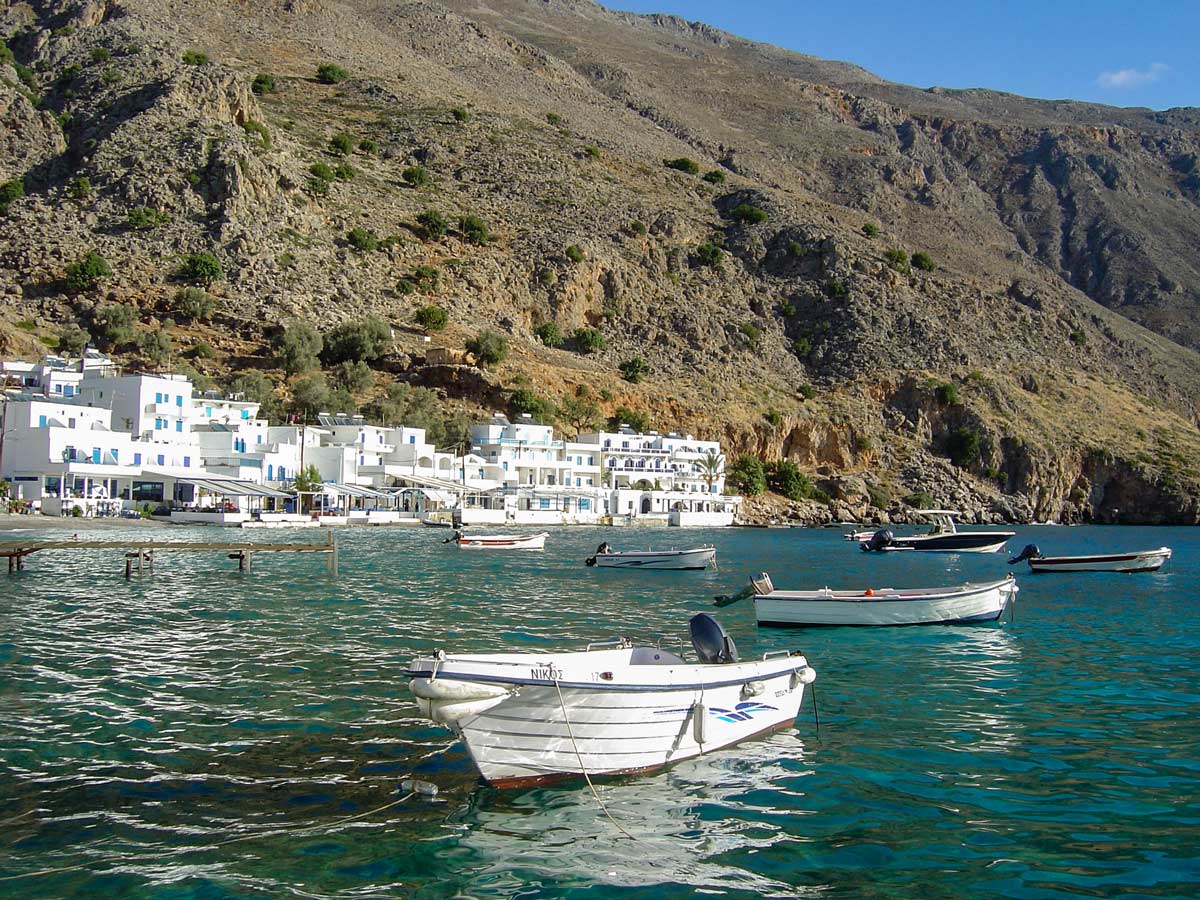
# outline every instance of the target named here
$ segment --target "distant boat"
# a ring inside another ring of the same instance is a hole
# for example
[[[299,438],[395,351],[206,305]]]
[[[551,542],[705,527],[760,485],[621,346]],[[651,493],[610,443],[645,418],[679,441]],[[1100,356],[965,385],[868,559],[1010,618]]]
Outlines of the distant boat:
[[[861,626],[956,624],[973,624],[998,621],[1013,600],[1018,589],[1012,574],[1002,580],[988,583],[921,589],[868,588],[860,590],[834,590],[784,591],[775,589],[768,575],[764,573],[753,579],[749,588],[732,598],[718,598],[717,605],[725,605],[748,596],[753,596],[757,623],[765,627]]]
[[[440,528],[450,528],[454,527],[453,521],[449,519],[438,518],[433,516],[426,516],[420,519],[422,525],[427,527]]]
[[[611,568],[671,570],[704,569],[714,560],[717,551],[712,547],[703,547],[690,549],[614,551],[606,541],[597,550],[596,554],[586,560],[588,566]]]
[[[876,531],[864,538],[865,532],[859,532],[847,539],[858,540],[861,550],[881,552],[902,551],[909,550],[931,552],[1000,552],[1016,532],[1004,531],[957,531],[954,518],[959,513],[948,510],[929,510],[921,509],[913,512],[933,520],[934,524],[930,533],[909,536],[898,536],[888,529]]]
[[[494,549],[523,550],[540,550],[544,548],[545,540],[549,535],[548,531],[530,535],[505,535],[501,534],[487,535],[467,535],[459,530],[448,542],[452,541],[461,549]]]
[[[786,651],[764,654],[762,659],[739,661],[733,642],[713,618],[701,613],[689,622],[696,658],[691,660],[655,646],[635,646],[624,639],[574,652],[459,654],[439,653],[412,661],[406,674],[421,713],[459,734],[485,781],[498,788],[527,786],[570,777],[648,772],[790,726],[799,712],[805,689],[817,676],[802,654]]]
[[[1043,556],[1036,545],[1030,544],[1025,547],[1019,555],[1009,560],[1010,565],[1024,560],[1028,561],[1031,571],[1035,573],[1060,572],[1115,572],[1126,573],[1158,571],[1172,555],[1171,549],[1166,547],[1150,550],[1111,554],[1049,557]]]

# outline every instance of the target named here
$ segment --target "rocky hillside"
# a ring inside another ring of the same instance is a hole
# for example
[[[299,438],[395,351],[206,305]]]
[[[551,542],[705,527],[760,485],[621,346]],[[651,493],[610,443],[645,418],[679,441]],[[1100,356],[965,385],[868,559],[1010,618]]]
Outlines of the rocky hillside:
[[[435,389],[443,412],[510,407],[553,417],[567,430],[616,414],[723,438],[735,451],[795,460],[835,499],[827,514],[901,516],[906,495],[957,503],[988,517],[1197,522],[1200,473],[1197,240],[1200,236],[1200,126],[1195,110],[1155,113],[1032,101],[985,92],[922,91],[887,83],[858,68],[781,51],[668,17],[636,17],[574,0],[212,2],[43,2],[0,7],[0,210],[0,353],[94,339],[139,365],[187,370],[260,393],[273,409],[360,405],[380,415],[432,416],[415,384]],[[479,368],[463,349],[486,328],[507,341],[507,358]]]

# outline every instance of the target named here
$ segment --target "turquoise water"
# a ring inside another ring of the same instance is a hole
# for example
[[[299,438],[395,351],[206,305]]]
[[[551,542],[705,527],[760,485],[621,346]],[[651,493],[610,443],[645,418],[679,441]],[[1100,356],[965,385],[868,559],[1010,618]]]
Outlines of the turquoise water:
[[[1153,575],[1020,575],[1015,624],[1003,626],[758,631],[748,603],[716,611],[745,656],[790,647],[804,649],[815,668],[819,734],[808,697],[795,729],[647,776],[600,784],[600,796],[629,839],[601,814],[585,785],[500,793],[479,786],[465,751],[445,731],[419,719],[398,674],[412,655],[438,647],[453,649],[573,647],[612,636],[683,635],[687,618],[762,569],[781,587],[925,586],[1001,577],[1005,557],[860,553],[831,530],[555,530],[542,553],[462,552],[442,544],[444,531],[376,528],[342,531],[341,578],[330,581],[320,558],[258,556],[249,575],[216,553],[160,557],[156,575],[126,583],[119,553],[34,554],[22,574],[0,580],[0,898],[680,898],[697,896],[863,898],[1200,897],[1200,624],[1200,531],[1179,528],[1021,528],[1010,549],[1032,541],[1054,555],[1170,545],[1176,558]],[[581,564],[603,539],[624,548],[715,543],[722,569],[702,573],[597,571]],[[403,799],[398,783],[413,773],[440,786],[437,800]],[[245,539],[247,533],[180,528],[146,534],[183,540]],[[253,539],[312,541],[313,531],[272,531]],[[122,528],[87,536],[131,538],[140,531]]]

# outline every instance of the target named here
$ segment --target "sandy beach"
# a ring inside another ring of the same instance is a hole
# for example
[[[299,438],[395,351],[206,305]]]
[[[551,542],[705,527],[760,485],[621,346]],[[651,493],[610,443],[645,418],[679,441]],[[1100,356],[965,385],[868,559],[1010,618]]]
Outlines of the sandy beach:
[[[147,519],[129,519],[113,517],[92,518],[80,517],[58,517],[35,515],[0,514],[0,534],[11,531],[61,531],[78,532],[127,526],[132,527],[165,526],[171,523]]]

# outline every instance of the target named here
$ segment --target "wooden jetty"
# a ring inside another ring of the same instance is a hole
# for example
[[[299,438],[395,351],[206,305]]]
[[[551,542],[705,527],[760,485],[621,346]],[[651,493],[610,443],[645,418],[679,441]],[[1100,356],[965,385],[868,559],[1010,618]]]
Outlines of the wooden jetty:
[[[0,541],[0,557],[7,557],[9,574],[24,570],[24,558],[39,551],[124,550],[126,578],[153,571],[155,552],[215,552],[227,554],[228,558],[237,560],[239,571],[250,572],[254,555],[260,553],[312,553],[325,554],[329,574],[336,577],[338,573],[338,546],[330,529],[327,542],[322,544],[277,543],[89,540],[85,539]]]

